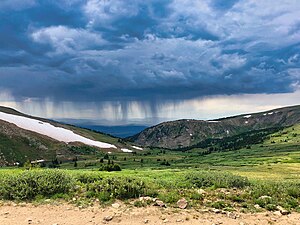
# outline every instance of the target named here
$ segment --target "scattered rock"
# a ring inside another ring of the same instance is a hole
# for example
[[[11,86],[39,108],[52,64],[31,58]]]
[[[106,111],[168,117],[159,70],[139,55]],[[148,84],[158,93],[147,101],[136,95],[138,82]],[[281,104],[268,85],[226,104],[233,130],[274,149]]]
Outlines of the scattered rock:
[[[120,204],[116,203],[115,203],[111,205],[113,206],[112,207],[116,209],[120,208]]]
[[[186,199],[184,198],[183,198],[177,201],[177,203],[178,207],[182,209],[186,209],[188,205],[188,203]]]
[[[216,214],[221,213],[221,210],[217,209],[213,209],[212,212],[216,213],[218,213]]]
[[[222,222],[216,222],[211,225],[220,225],[224,223]]]
[[[276,218],[272,218],[270,219],[274,222],[277,222],[277,219]]]
[[[164,202],[160,200],[156,200],[154,204],[154,206],[165,207],[166,207],[165,203]]]
[[[106,216],[102,219],[107,222],[108,222],[112,220],[113,220],[113,216],[109,215],[111,216]]]
[[[145,224],[149,223],[150,220],[149,219],[145,219],[144,222]]]
[[[8,215],[10,213],[8,212],[4,212],[4,215]]]
[[[257,209],[261,209],[261,207],[257,204],[256,204],[253,206]]]
[[[286,210],[280,206],[277,206],[277,208],[280,212],[282,215],[287,215],[291,213],[287,210]]]
[[[237,214],[230,212],[226,215],[230,218],[233,219],[237,219],[239,216]]]
[[[164,219],[163,222],[164,223],[166,223],[170,221],[168,219]]]
[[[183,220],[181,219],[177,219],[176,222],[183,222]]]

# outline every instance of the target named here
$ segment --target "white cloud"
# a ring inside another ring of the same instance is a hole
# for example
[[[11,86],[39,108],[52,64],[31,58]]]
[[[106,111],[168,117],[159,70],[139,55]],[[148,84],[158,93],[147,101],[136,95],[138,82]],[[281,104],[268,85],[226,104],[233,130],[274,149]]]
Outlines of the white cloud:
[[[34,31],[31,36],[35,42],[43,44],[51,44],[54,49],[55,49],[56,53],[71,53],[75,50],[79,50],[92,49],[98,46],[102,46],[106,44],[106,41],[102,39],[101,34],[82,29],[69,28],[65,26],[51,26]]]

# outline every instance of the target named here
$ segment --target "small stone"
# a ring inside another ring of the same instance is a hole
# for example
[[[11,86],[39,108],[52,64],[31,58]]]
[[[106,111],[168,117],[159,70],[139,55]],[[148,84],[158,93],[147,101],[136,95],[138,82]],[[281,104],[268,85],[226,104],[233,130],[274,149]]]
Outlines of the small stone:
[[[116,203],[115,203],[111,205],[113,206],[112,207],[116,209],[120,208],[120,204]]]
[[[221,210],[217,209],[214,209],[212,210],[213,212],[219,214],[217,213],[221,213]]]
[[[149,223],[150,220],[149,219],[145,219],[144,222],[145,224]]]
[[[10,213],[8,212],[4,212],[4,215],[8,215]]]
[[[257,204],[256,204],[253,206],[257,209],[261,209],[261,207]]]
[[[166,207],[165,203],[164,202],[160,200],[156,200],[154,204],[154,206],[165,207]]]
[[[113,216],[105,216],[103,219],[103,220],[108,222],[112,220],[113,218]]]
[[[163,222],[163,223],[167,223],[169,220],[168,219],[164,219]]]
[[[233,219],[237,219],[238,217],[238,215],[234,213],[230,212],[226,215],[230,218]]]
[[[287,215],[291,213],[287,210],[286,210],[280,206],[277,206],[277,208],[280,212],[282,215]]]
[[[183,220],[181,219],[177,219],[176,222],[183,222]]]
[[[177,204],[179,208],[184,209],[186,209],[188,205],[188,203],[186,199],[185,198],[181,198],[183,199],[178,200]]]

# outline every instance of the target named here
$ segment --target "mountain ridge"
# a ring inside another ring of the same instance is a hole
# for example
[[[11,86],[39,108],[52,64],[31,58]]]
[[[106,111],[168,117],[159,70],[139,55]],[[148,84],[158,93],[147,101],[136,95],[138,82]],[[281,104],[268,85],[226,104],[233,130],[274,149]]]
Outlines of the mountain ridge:
[[[98,132],[66,124],[62,124],[52,120],[27,115],[10,108],[0,106],[0,166],[5,165],[11,165],[14,163],[19,162],[23,163],[28,160],[30,161],[34,160],[43,159],[50,161],[59,158],[62,160],[70,160],[83,156],[81,155],[87,156],[90,154],[103,154],[115,151],[125,151],[124,148],[128,152],[135,150],[134,146],[121,140],[118,138]],[[42,133],[40,129],[46,129]],[[61,135],[57,133],[62,132]]]
[[[137,144],[149,147],[158,147],[174,149],[195,145],[210,138],[221,138],[228,137],[251,131],[276,127],[286,127],[291,126],[300,122],[300,105],[295,105],[293,106],[283,107],[256,113],[243,114],[211,120],[204,120],[184,119],[173,121],[164,122],[148,128],[137,134],[126,139]]]

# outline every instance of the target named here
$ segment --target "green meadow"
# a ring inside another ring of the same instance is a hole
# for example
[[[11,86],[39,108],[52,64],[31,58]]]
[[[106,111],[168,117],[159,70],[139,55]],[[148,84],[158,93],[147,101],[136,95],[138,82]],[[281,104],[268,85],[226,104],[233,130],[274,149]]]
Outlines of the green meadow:
[[[165,149],[147,149],[133,153],[114,153],[108,154],[101,152],[83,155],[77,161],[59,162],[56,169],[40,168],[4,168],[0,170],[0,196],[2,200],[42,202],[46,199],[54,200],[62,200],[79,205],[86,206],[94,204],[109,204],[118,199],[138,207],[146,206],[153,203],[148,201],[140,201],[138,197],[147,196],[162,200],[167,206],[176,207],[176,202],[183,197],[189,202],[189,207],[200,208],[214,208],[229,211],[237,210],[247,212],[253,212],[267,210],[277,210],[278,205],[290,211],[299,211],[300,195],[300,126],[298,125],[277,132],[268,136],[264,142],[239,149],[201,154],[206,149],[192,149],[184,151],[172,151]],[[107,165],[117,165],[123,170],[109,172],[100,170],[109,166]]]

